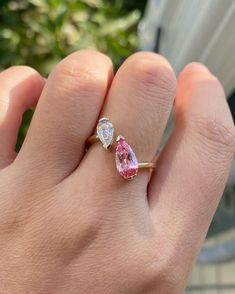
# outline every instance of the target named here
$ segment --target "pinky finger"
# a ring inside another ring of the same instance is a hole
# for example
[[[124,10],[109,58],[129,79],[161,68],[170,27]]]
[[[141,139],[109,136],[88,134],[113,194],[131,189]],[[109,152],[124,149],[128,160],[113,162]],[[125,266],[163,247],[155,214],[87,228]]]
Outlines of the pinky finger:
[[[193,63],[187,66],[178,79],[178,88],[176,100],[175,123],[175,128],[169,141],[159,158],[158,170],[152,178],[149,191],[150,208],[159,230],[159,240],[165,240],[166,245],[167,254],[177,265],[183,276],[187,276],[187,272],[191,267],[204,239],[210,223],[224,188],[235,149],[235,138],[233,121],[227,105],[223,90],[219,82],[203,65]]]

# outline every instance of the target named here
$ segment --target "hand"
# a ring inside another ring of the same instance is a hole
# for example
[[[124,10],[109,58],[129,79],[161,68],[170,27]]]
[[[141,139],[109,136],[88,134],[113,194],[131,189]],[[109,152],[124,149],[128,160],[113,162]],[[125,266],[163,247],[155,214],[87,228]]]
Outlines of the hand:
[[[13,67],[0,73],[0,142],[1,146],[0,159],[0,292],[5,294],[38,293],[74,294],[91,293],[144,293],[173,294],[182,293],[224,188],[235,148],[234,125],[219,81],[202,65],[195,63],[188,65],[179,76],[177,82],[170,64],[162,57],[153,53],[137,53],[127,59],[113,78],[111,61],[99,52],[81,51],[67,57],[56,66],[46,82],[35,70],[22,66]],[[175,127],[172,135],[158,158],[157,167],[150,180],[148,170],[140,171],[135,179],[128,181],[120,177],[116,170],[113,151],[107,152],[100,143],[92,145],[86,154],[84,150],[87,138],[93,133],[99,117],[106,116],[111,120],[118,134],[125,136],[140,161],[151,161],[158,147],[175,99]],[[23,112],[28,108],[37,105],[36,110],[24,143],[18,155],[14,151],[15,143]]]

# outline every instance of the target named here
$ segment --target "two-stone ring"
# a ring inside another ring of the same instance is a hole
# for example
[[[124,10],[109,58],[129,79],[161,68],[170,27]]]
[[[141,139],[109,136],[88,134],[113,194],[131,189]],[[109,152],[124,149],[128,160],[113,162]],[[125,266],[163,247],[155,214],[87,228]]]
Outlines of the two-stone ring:
[[[156,162],[140,162],[139,164],[137,158],[134,152],[123,136],[119,135],[116,140],[117,144],[116,146],[115,155],[116,167],[120,175],[125,179],[130,179],[134,178],[137,174],[139,169],[148,168],[152,169],[156,168]],[[87,143],[87,147],[95,143],[100,141],[105,149],[109,149],[112,145],[114,140],[114,128],[111,122],[108,118],[104,117],[99,120],[96,129],[96,134],[95,134],[88,138]]]

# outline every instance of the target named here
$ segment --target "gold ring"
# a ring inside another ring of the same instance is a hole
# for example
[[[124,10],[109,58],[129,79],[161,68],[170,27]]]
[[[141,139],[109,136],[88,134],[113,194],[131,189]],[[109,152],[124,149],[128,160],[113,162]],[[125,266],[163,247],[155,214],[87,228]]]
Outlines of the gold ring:
[[[152,169],[156,168],[156,162],[141,162],[139,163],[135,154],[131,147],[123,136],[119,135],[116,140],[117,144],[116,146],[115,155],[116,167],[120,175],[125,179],[130,179],[134,178],[137,174],[139,169],[143,169],[147,168]],[[87,141],[86,148],[87,149],[93,144],[100,141],[105,149],[109,149],[113,142],[114,133],[114,129],[112,124],[108,118],[104,117],[98,121],[96,130],[96,134],[89,137]]]
[[[91,146],[93,144],[94,144],[100,141],[99,137],[98,136],[94,134],[94,135],[91,136],[87,139],[86,144],[86,149],[90,148],[88,147]],[[106,147],[106,149],[109,149],[111,145],[108,145],[110,146]]]

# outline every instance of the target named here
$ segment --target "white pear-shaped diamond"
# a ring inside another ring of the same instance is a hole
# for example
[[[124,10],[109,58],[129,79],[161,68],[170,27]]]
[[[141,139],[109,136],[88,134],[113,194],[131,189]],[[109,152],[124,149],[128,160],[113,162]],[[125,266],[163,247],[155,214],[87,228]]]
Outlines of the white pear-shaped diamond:
[[[104,148],[108,149],[111,145],[113,141],[114,129],[112,124],[109,119],[104,117],[99,120],[97,127],[97,136],[102,143]]]

